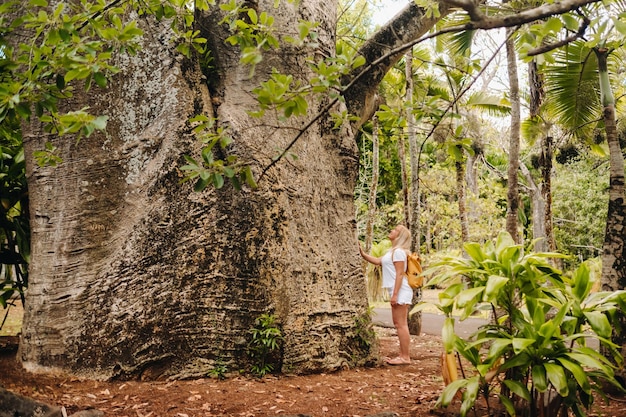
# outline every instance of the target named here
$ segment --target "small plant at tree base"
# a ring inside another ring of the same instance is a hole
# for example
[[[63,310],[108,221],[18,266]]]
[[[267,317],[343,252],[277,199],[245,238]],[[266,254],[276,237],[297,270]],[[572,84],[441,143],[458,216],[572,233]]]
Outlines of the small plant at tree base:
[[[208,372],[208,376],[218,379],[225,379],[225,376],[228,371],[228,369],[225,363],[221,360],[217,360],[215,363],[214,367]]]
[[[439,406],[448,406],[458,394],[462,393],[461,416],[466,416],[481,395],[492,416],[494,410],[489,402],[496,394],[500,404],[509,415],[528,417],[565,415],[585,416],[593,401],[593,391],[604,397],[602,390],[607,383],[622,389],[613,373],[622,365],[623,359],[616,344],[611,342],[612,329],[619,329],[618,312],[625,309],[626,295],[624,291],[591,293],[592,283],[587,265],[583,264],[569,277],[548,263],[548,259],[563,256],[555,253],[527,253],[505,233],[501,233],[496,240],[483,246],[473,243],[465,244],[466,257],[450,258],[439,264],[446,268],[431,279],[428,285],[444,287],[437,307],[448,316],[442,330],[442,339],[446,353],[458,352],[472,365],[473,373],[462,372],[464,378],[453,381],[445,388],[438,402]],[[454,320],[451,316],[453,309],[462,311],[460,320],[467,319],[480,304],[490,306],[496,319],[494,323],[483,326],[466,341],[454,334]],[[599,341],[608,358],[588,346],[590,336]],[[464,282],[459,282],[459,276],[464,277]]]
[[[364,314],[359,315],[354,319],[355,329],[355,335],[358,340],[358,346],[363,349],[369,349],[372,344],[376,339],[376,333],[373,327],[371,319],[372,312],[374,307],[370,306]]]
[[[280,364],[280,354],[283,338],[281,330],[276,323],[275,315],[263,314],[255,320],[255,325],[250,331],[252,338],[248,345],[248,354],[252,361],[251,372],[257,376],[262,377],[276,370],[275,365]]]

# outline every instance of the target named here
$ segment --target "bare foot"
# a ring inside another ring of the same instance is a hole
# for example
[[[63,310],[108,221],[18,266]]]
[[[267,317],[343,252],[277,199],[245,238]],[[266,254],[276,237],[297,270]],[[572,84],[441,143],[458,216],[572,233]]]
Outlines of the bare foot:
[[[409,360],[404,359],[400,357],[398,357],[391,359],[387,359],[386,362],[389,365],[407,365],[411,363],[411,361]]]

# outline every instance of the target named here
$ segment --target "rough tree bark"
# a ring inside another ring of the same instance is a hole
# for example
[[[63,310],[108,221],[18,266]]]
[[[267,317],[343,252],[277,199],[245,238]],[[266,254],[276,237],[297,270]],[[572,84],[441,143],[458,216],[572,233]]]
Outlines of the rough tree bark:
[[[212,43],[216,72],[211,95],[196,62],[179,58],[170,41],[168,24],[140,18],[145,34],[141,51],[137,56],[120,58],[121,71],[108,90],[76,97],[76,101],[110,117],[106,135],[94,135],[79,142],[46,135],[33,125],[24,145],[29,156],[49,139],[58,147],[65,162],[55,169],[28,165],[32,218],[32,250],[31,279],[19,357],[26,368],[32,371],[59,370],[98,379],[134,377],[150,378],[203,376],[220,361],[233,371],[245,368],[248,333],[256,317],[265,312],[275,313],[285,338],[279,368],[296,373],[327,371],[370,361],[375,353],[371,337],[354,319],[367,314],[367,299],[356,242],[352,200],[358,161],[354,139],[348,130],[335,131],[329,115],[308,131],[294,150],[300,158],[272,169],[257,191],[238,192],[228,186],[195,194],[189,184],[180,184],[184,154],[198,155],[199,145],[190,133],[189,118],[200,112],[217,118],[237,140],[231,151],[260,170],[288,142],[303,120],[294,120],[288,129],[272,129],[276,121],[254,120],[245,112],[255,106],[250,92],[274,67],[297,78],[308,76],[304,59],[317,51],[301,50],[284,51],[281,55],[268,55],[253,77],[238,62],[238,50],[223,43],[226,31],[217,29],[216,15],[202,16]],[[298,19],[321,21],[319,52],[334,50],[333,29],[335,2],[301,2],[299,6],[284,5],[274,13],[280,27],[291,28]],[[312,113],[325,103],[311,102]],[[271,2],[258,7],[272,10]]]
[[[58,168],[41,168],[29,162],[27,170],[31,195],[32,249],[31,278],[19,356],[24,366],[33,372],[62,371],[92,378],[186,378],[206,375],[218,362],[235,371],[247,366],[248,331],[261,313],[275,313],[285,338],[277,365],[282,371],[294,373],[321,372],[372,361],[376,353],[371,334],[362,327],[367,313],[367,298],[356,244],[353,196],[358,160],[354,138],[349,128],[337,131],[329,115],[321,117],[292,149],[299,159],[277,165],[267,173],[258,190],[238,192],[227,185],[222,189],[194,193],[189,184],[180,184],[184,154],[198,155],[200,145],[192,136],[188,118],[201,113],[217,118],[236,140],[229,151],[251,164],[257,174],[293,137],[304,121],[295,119],[279,129],[277,120],[253,120],[246,111],[256,106],[250,91],[266,78],[273,67],[298,79],[310,77],[305,60],[314,54],[333,55],[336,3],[310,0],[273,9],[271,1],[255,4],[261,10],[271,10],[282,32],[298,30],[292,23],[301,19],[320,22],[317,50],[291,48],[267,54],[253,75],[239,64],[239,50],[223,42],[229,34],[220,24],[219,7],[197,18],[213,52],[215,72],[205,81],[197,62],[179,58],[171,43],[168,23],[139,18],[145,33],[139,55],[119,58],[121,70],[107,90],[76,96],[69,106],[89,105],[94,112],[110,116],[107,132],[78,142],[45,134],[38,125],[27,126],[25,145],[28,159],[49,140],[57,147],[65,162]],[[426,32],[436,20],[424,21],[413,5],[399,17],[404,27],[420,27],[404,37],[388,36],[370,51],[389,50]],[[364,115],[365,103],[348,97],[351,112]],[[328,98],[310,103],[310,117],[318,113]],[[369,81],[367,95],[379,81]]]

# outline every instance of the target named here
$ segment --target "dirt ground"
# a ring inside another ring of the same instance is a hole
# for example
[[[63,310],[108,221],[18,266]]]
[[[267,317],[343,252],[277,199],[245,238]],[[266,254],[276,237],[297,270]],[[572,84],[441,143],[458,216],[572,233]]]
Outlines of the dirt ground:
[[[177,417],[237,416],[247,417],[285,415],[302,415],[329,417],[340,416],[356,417],[391,412],[401,416],[457,416],[457,408],[435,409],[435,403],[443,387],[440,369],[441,339],[436,336],[412,336],[411,350],[412,364],[403,366],[382,366],[371,368],[346,370],[331,374],[267,377],[260,379],[248,377],[220,380],[208,378],[196,380],[164,382],[145,382],[133,381],[101,382],[33,375],[23,371],[15,361],[15,351],[0,353],[0,384],[9,390],[49,404],[65,407],[68,414],[91,408],[103,411],[106,416],[124,417],[170,416]],[[615,417],[626,416],[626,400],[615,399],[608,406],[598,401],[588,415],[599,417]],[[394,329],[376,328],[379,338],[381,356],[393,356],[397,351],[397,341]],[[484,411],[469,415],[476,417],[484,416]]]

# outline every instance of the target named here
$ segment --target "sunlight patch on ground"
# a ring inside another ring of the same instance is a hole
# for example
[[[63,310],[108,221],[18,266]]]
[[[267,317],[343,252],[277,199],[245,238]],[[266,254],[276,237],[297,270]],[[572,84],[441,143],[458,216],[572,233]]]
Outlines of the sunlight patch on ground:
[[[0,330],[0,336],[14,336],[20,333],[21,329],[22,322],[23,312],[21,301],[17,300],[12,301],[16,304],[10,307],[8,311],[8,315],[4,324]],[[0,323],[5,319],[5,315],[7,315],[7,310],[3,308],[0,312]]]

